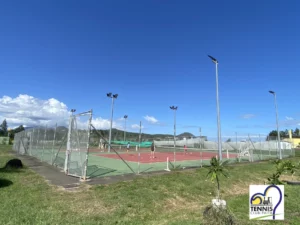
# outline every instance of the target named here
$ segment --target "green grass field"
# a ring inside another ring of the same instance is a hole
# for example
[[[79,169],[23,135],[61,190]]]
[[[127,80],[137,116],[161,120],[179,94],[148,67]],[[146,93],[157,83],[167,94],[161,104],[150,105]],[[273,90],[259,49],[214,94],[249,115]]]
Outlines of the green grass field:
[[[0,208],[1,213],[0,224],[14,225],[65,224],[153,224],[190,224],[208,224],[203,219],[202,214],[204,209],[215,196],[215,185],[205,178],[208,171],[204,168],[196,170],[188,170],[179,172],[175,171],[169,174],[149,177],[138,177],[132,181],[106,185],[90,186],[83,183],[78,190],[66,191],[60,188],[48,185],[42,177],[26,168],[19,171],[6,172],[0,171],[0,197],[1,201]],[[228,179],[222,178],[221,183],[221,197],[227,201],[228,207],[236,219],[238,224],[284,224],[281,221],[257,222],[249,221],[248,210],[248,194],[249,184],[263,184],[266,179],[274,171],[274,165],[267,162],[243,164],[228,168],[230,175]],[[285,198],[285,224],[300,224],[300,204],[299,200],[300,186],[285,186],[285,193],[289,196]],[[0,167],[4,166],[7,161],[13,157],[10,153],[8,146],[0,146]],[[292,160],[299,163],[300,153]],[[300,171],[292,178],[300,180]]]

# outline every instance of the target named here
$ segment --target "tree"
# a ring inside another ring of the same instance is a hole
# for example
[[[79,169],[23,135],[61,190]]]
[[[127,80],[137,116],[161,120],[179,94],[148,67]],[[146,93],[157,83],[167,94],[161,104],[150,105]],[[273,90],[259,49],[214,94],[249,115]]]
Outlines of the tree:
[[[293,133],[294,136],[299,136],[300,134],[300,130],[297,128],[296,128]]]
[[[225,168],[223,167],[229,162],[227,161],[221,161],[215,157],[212,157],[210,163],[209,171],[207,175],[207,177],[210,177],[212,182],[215,180],[216,180],[217,184],[217,199],[220,199],[220,182],[219,184],[220,175],[222,175],[227,178],[228,178],[228,174]]]
[[[284,136],[289,136],[289,130],[287,128],[284,133],[286,135]]]
[[[277,136],[277,131],[276,130],[272,130],[269,134],[269,136]]]
[[[15,129],[14,130],[15,133],[17,133],[25,130],[23,126],[24,125],[21,125]]]
[[[5,118],[4,120],[0,126],[1,131],[2,129],[2,134],[3,136],[7,136],[7,123]]]
[[[231,142],[231,138],[230,138],[225,141],[227,142]]]

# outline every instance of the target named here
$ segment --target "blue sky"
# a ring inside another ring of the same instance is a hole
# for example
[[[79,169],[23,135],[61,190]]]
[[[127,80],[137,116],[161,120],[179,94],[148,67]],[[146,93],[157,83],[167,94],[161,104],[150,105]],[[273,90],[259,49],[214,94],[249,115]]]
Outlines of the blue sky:
[[[222,135],[232,135],[236,132],[245,134],[252,133],[267,133],[275,128],[275,113],[273,96],[267,92],[272,88],[277,94],[280,129],[294,129],[300,122],[300,116],[298,99],[300,44],[299,19],[300,2],[294,1],[250,1],[126,1],[45,1],[2,1],[0,9],[0,25],[1,33],[0,50],[1,98],[0,119],[8,118],[9,125],[33,123],[32,118],[22,121],[21,114],[25,117],[34,110],[22,110],[22,104],[13,110],[19,111],[17,120],[5,110],[12,106],[20,94],[30,96],[45,103],[49,99],[54,99],[65,104],[64,111],[75,107],[78,112],[93,109],[95,119],[107,122],[110,118],[111,101],[106,96],[107,92],[118,93],[120,97],[115,101],[114,116],[117,126],[123,126],[123,122],[117,119],[128,115],[127,130],[134,130],[131,126],[142,121],[146,133],[173,133],[173,113],[168,107],[172,105],[178,106],[177,117],[177,133],[189,131],[197,135],[200,126],[204,135],[217,136],[216,109],[215,65],[207,58],[208,53],[219,60],[219,91]],[[153,117],[159,122],[155,123],[145,120],[145,116]],[[10,104],[3,100],[4,96],[10,97]],[[51,115],[54,119],[58,119],[55,109]],[[44,111],[40,111],[39,115],[43,116]]]

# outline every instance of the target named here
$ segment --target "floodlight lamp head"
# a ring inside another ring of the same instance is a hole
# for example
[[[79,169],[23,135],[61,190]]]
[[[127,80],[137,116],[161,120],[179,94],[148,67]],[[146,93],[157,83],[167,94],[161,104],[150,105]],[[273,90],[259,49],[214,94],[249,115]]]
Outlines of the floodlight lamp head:
[[[213,63],[218,64],[217,58],[216,60],[214,57],[213,57],[209,55],[208,56],[212,61]]]
[[[77,110],[75,109],[71,109],[71,112],[75,112]]]
[[[275,94],[275,92],[270,90],[269,93],[274,94]]]
[[[112,93],[110,92],[111,93],[107,93],[107,97],[111,97]]]
[[[114,98],[116,99],[118,96],[118,94],[114,94],[113,97]]]
[[[128,117],[128,115],[124,115],[124,118],[127,119]]]

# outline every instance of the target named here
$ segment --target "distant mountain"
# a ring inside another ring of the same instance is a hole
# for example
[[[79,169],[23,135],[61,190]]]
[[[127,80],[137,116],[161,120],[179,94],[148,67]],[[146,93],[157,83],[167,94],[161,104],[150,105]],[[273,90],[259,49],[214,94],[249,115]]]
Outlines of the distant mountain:
[[[173,138],[173,134],[153,134],[141,133],[141,137],[142,141],[146,141],[159,140],[171,139]],[[123,130],[113,129],[112,130],[112,140],[124,140],[124,132]],[[134,141],[138,141],[139,139],[139,133],[137,132],[127,132],[126,130],[126,140]],[[177,136],[177,137],[182,138],[190,138],[195,137],[194,135],[188,132],[185,132]],[[99,134],[108,139],[109,134],[109,130],[97,130]]]
[[[169,139],[173,139],[173,134],[153,134],[141,133],[141,141],[165,140]],[[109,136],[109,129],[93,131],[93,128],[91,137],[97,139],[101,136],[106,139],[108,140]],[[112,131],[112,140],[119,141],[123,141],[124,139],[124,131],[113,128]],[[69,127],[63,126],[58,126],[56,129],[56,136],[60,138],[65,136],[67,134],[68,128]],[[139,133],[137,132],[130,132],[126,131],[126,141],[138,141],[139,139]],[[175,136],[181,139],[182,138],[187,138],[187,139],[196,137],[191,133],[187,132],[185,132]],[[53,128],[48,131],[47,132],[47,136],[50,136],[49,137],[54,135],[54,130]],[[25,127],[25,131],[26,130],[34,128],[38,128],[36,127]]]

